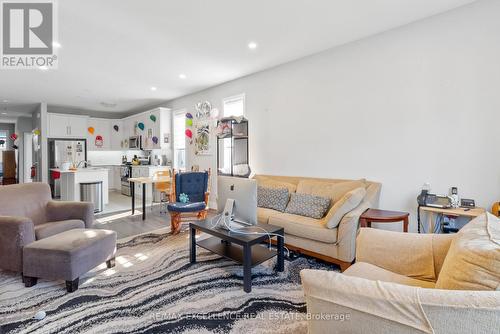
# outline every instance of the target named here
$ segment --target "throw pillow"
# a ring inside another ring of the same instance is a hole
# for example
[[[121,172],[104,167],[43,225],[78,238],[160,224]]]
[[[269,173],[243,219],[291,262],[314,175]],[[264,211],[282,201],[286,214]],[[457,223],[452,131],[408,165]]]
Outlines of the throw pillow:
[[[500,286],[500,220],[489,213],[486,213],[474,219],[463,227],[456,235],[451,244],[436,283],[436,289],[465,290],[497,290]]]
[[[308,180],[307,179],[299,181],[297,188],[297,193],[305,193],[318,196],[324,197],[328,197],[332,200],[330,205],[333,205],[339,200],[348,192],[357,188],[361,187],[366,188],[366,180],[363,179],[359,180],[349,181],[333,182],[313,180]]]
[[[329,212],[327,219],[327,227],[332,229],[337,227],[345,214],[351,211],[357,207],[363,200],[366,194],[366,190],[364,187],[360,187],[346,193],[346,194],[333,205]]]
[[[257,198],[258,202],[258,207],[265,208],[273,209],[281,212],[285,211],[289,198],[289,192],[287,188],[270,188],[258,186]]]
[[[330,198],[321,197],[308,194],[302,194],[292,193],[290,200],[287,206],[285,211],[286,213],[295,214],[312,218],[319,219],[323,218],[330,205]]]

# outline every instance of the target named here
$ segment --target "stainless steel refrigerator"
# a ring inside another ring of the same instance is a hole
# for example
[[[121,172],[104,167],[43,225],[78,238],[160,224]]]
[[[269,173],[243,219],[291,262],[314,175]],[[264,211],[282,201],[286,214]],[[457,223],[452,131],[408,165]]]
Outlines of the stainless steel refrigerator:
[[[49,167],[49,173],[48,178],[52,191],[53,196],[56,198],[60,197],[60,180],[53,177],[52,168],[61,168],[61,165],[66,162],[76,165],[82,161],[86,161],[87,157],[86,140],[82,139],[69,139],[65,140],[53,139],[49,139],[48,143]]]

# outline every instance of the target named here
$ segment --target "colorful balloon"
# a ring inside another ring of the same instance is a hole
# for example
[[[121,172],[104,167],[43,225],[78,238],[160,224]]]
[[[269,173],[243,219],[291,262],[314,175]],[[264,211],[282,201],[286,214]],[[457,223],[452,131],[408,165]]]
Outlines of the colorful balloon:
[[[138,122],[138,127],[140,130],[144,130],[145,126],[144,123],[140,122],[139,124]]]
[[[186,118],[190,119],[194,118],[193,117],[191,113],[186,113]]]
[[[157,119],[155,115],[150,115],[150,117],[151,121],[156,122]]]
[[[118,125],[114,125],[113,127],[116,132],[120,131],[119,130],[119,126]]]
[[[5,144],[5,140],[0,140],[0,145],[4,145]]]
[[[38,129],[35,129],[33,132],[34,134],[39,136],[41,133],[42,132]]]
[[[15,133],[14,133],[10,135],[10,139],[14,141],[18,138],[18,135]]]
[[[153,135],[152,140],[154,144],[158,144],[158,139],[155,135],[154,137]]]
[[[94,134],[95,130],[94,127],[88,127],[88,131],[90,134]]]
[[[192,131],[190,129],[186,129],[185,132],[185,133],[188,138],[192,138]]]
[[[186,126],[192,126],[193,124],[193,120],[188,118],[187,120],[186,118]]]

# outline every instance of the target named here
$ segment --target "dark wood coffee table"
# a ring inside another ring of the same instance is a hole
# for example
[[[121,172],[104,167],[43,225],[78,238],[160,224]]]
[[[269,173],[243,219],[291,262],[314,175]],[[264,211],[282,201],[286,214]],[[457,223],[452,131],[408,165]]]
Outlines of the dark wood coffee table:
[[[257,235],[236,233],[224,229],[211,227],[210,220],[203,220],[190,223],[190,263],[196,263],[196,245],[219,255],[243,265],[243,275],[244,291],[248,293],[251,292],[251,268],[276,256],[277,256],[277,263],[276,270],[281,273],[284,269],[284,238],[276,235],[284,236],[284,228],[268,224],[259,224],[253,227],[247,227],[240,229],[246,232],[257,232],[262,234]],[[260,243],[269,241],[269,236],[265,234],[265,231],[272,234],[270,239],[277,238],[277,250],[271,250]],[[212,236],[202,240],[196,240],[196,230],[204,232]]]

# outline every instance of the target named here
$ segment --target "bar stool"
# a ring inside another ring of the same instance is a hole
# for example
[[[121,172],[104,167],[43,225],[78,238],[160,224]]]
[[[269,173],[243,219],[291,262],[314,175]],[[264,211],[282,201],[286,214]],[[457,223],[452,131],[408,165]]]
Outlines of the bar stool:
[[[167,205],[169,202],[170,189],[171,183],[169,182],[162,182],[158,183],[155,183],[155,189],[159,191],[160,191],[160,215],[162,214],[166,214],[167,212]],[[154,177],[161,177],[170,176],[171,178],[171,173],[169,169],[168,171],[158,171],[154,173]]]

